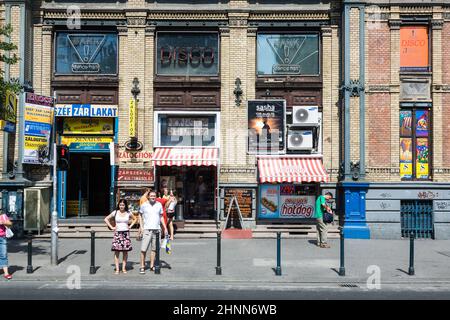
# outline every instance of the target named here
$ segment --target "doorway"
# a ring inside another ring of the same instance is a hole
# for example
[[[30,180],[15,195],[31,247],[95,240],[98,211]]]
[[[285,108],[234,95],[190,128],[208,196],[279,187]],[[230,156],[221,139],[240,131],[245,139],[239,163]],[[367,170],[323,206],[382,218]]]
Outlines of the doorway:
[[[106,216],[109,212],[109,194],[111,182],[111,168],[109,158],[109,154],[103,153],[71,153],[70,168],[67,173],[67,217],[72,216]]]
[[[190,166],[172,167],[166,166],[157,167],[156,178],[156,184],[158,191],[165,187],[176,190],[178,202],[182,204],[183,216],[184,219],[203,219],[208,220],[216,219],[215,195],[216,185],[216,167],[210,166],[202,166],[198,167]]]

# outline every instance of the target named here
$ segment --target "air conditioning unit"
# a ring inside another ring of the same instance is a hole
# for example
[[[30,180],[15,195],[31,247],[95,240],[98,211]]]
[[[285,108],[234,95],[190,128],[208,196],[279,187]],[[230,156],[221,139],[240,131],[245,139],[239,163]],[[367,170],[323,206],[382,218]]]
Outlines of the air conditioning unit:
[[[290,150],[312,150],[313,146],[313,134],[312,130],[288,130],[287,148]]]
[[[318,126],[319,124],[319,111],[317,106],[293,106],[292,119],[292,125],[299,126]]]
[[[24,188],[24,230],[36,231],[40,231],[44,229],[49,222],[50,218],[50,188],[30,187],[32,188]]]

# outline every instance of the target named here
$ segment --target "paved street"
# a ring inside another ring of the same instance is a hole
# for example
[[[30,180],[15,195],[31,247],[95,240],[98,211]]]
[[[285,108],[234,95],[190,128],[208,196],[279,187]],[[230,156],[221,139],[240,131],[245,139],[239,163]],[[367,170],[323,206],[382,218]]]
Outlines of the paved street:
[[[216,275],[216,239],[175,239],[171,256],[161,251],[162,270],[159,276],[147,270],[145,275],[139,275],[138,242],[133,241],[134,249],[130,254],[127,274],[115,275],[109,239],[96,240],[96,274],[90,275],[90,239],[59,239],[59,265],[54,267],[50,263],[50,240],[34,240],[33,245],[33,274],[26,274],[27,260],[26,241],[9,241],[9,259],[14,278],[8,283],[2,279],[1,285],[9,290],[0,290],[0,299],[112,299],[122,297],[124,292],[135,299],[312,299],[319,297],[334,299],[450,299],[450,241],[416,240],[415,277],[407,274],[409,259],[409,242],[405,240],[346,240],[345,277],[339,276],[339,240],[331,241],[332,249],[321,249],[315,246],[313,240],[299,239],[282,240],[282,276],[276,276],[274,271],[276,266],[276,239],[248,240],[222,240],[222,276]],[[375,288],[379,277],[380,290]]]

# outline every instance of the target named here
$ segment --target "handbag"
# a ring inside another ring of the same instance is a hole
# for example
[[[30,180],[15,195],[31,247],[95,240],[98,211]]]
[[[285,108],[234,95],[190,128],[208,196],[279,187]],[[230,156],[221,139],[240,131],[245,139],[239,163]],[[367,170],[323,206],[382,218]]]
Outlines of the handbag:
[[[326,212],[323,215],[323,222],[326,223],[332,223],[334,219],[333,216],[333,214]]]
[[[14,235],[13,231],[10,229],[12,228],[6,227],[5,226],[6,230],[6,238],[9,239],[13,237]]]

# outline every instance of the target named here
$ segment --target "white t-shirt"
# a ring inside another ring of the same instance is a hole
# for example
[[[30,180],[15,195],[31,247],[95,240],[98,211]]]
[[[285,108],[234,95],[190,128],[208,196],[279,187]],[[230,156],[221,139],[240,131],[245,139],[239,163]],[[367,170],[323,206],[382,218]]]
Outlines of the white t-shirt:
[[[139,211],[142,217],[143,221],[143,229],[150,230],[160,230],[161,217],[163,216],[163,209],[161,203],[160,203],[156,201],[152,206],[149,201],[147,201],[141,205]]]
[[[121,211],[115,211],[114,214],[116,225],[116,231],[128,231],[129,229],[128,223],[130,218],[130,212],[126,212],[126,213],[123,217],[122,214],[119,212]]]

